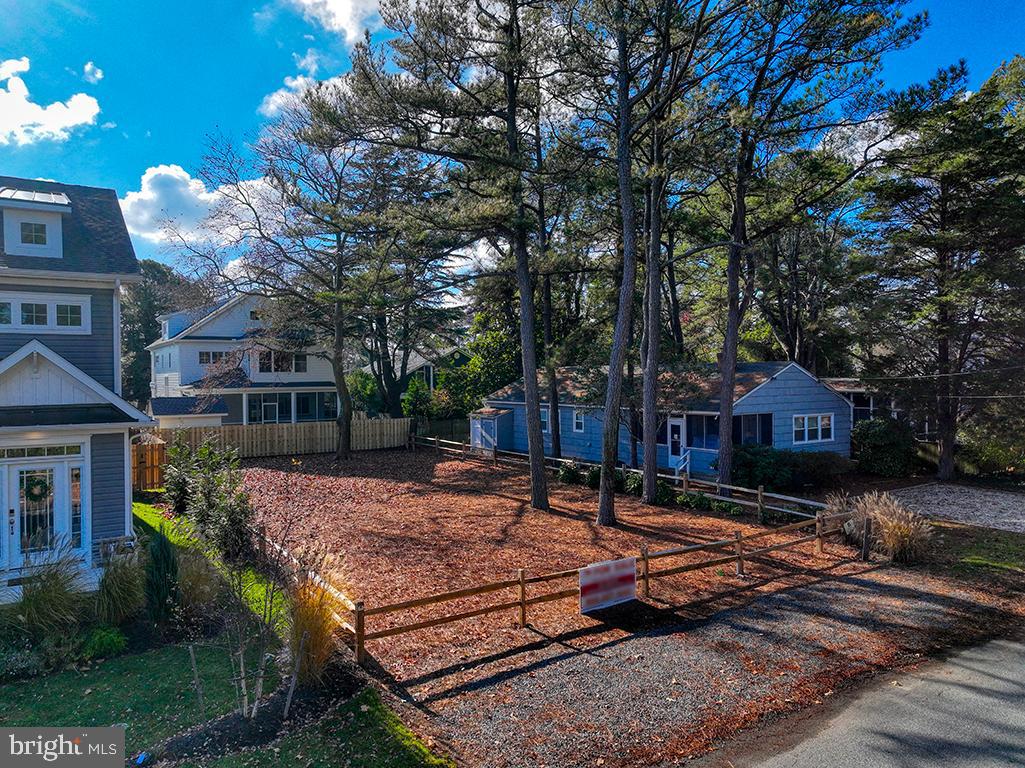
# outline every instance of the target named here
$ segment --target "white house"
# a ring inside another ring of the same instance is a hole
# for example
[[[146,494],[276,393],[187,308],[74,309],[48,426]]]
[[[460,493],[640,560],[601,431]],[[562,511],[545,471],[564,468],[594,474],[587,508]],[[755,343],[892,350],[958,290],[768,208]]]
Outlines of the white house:
[[[241,295],[196,309],[179,311],[160,316],[161,337],[148,347],[151,354],[151,409],[161,428],[240,424],[292,423],[333,420],[337,416],[338,402],[332,367],[329,361],[311,351],[300,353],[275,348],[272,340],[265,338],[260,309],[266,300],[256,296]]]

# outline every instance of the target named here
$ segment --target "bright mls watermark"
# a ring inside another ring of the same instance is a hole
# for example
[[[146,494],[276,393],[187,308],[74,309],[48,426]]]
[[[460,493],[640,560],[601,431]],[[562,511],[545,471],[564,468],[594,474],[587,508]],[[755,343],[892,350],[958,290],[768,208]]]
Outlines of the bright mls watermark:
[[[0,728],[0,766],[15,768],[34,768],[44,766],[76,766],[80,768],[113,768],[123,766],[125,759],[125,729],[121,727],[79,728],[20,728]]]

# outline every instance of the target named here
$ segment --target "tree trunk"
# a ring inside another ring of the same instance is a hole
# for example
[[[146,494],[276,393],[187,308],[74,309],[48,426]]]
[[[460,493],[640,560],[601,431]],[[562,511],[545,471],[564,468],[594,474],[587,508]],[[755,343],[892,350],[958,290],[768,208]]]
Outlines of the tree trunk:
[[[740,324],[743,314],[740,295],[740,276],[746,243],[746,201],[747,183],[753,160],[753,151],[745,137],[741,140],[738,158],[734,208],[731,223],[731,242],[728,249],[727,278],[727,321],[722,351],[719,358],[720,385],[718,479],[721,484],[731,485],[733,452],[732,435],[733,408]]]
[[[336,449],[336,460],[346,460],[350,457],[351,441],[352,402],[345,377],[344,362],[345,317],[343,304],[339,297],[333,301],[333,349],[332,366],[339,403],[336,419],[338,437]],[[342,248],[342,237],[336,234],[336,261],[334,267],[333,283],[336,293],[336,297],[340,295],[341,287],[345,278],[343,269]]]
[[[512,241],[516,265],[516,278],[519,294],[521,355],[524,380],[524,394],[531,487],[531,507],[545,511],[549,510],[543,439],[540,416],[540,405],[535,344],[535,314],[528,248],[527,211],[524,199],[522,162],[518,122],[519,104],[519,78],[513,68],[521,61],[520,28],[518,14],[518,0],[508,0],[509,18],[507,29],[508,63],[504,75],[506,102],[506,136],[508,155],[515,168],[511,192],[511,199],[516,212],[515,221],[512,226]]]
[[[561,458],[561,427],[559,415],[559,399],[557,373],[554,358],[554,348],[552,323],[551,274],[545,274],[543,284],[543,317],[546,371],[548,382],[548,398],[551,408],[549,424],[551,443],[551,455],[556,458]]]
[[[658,466],[657,453],[658,411],[658,380],[661,334],[661,264],[662,204],[664,177],[661,173],[663,161],[660,129],[657,122],[652,130],[652,163],[657,173],[651,178],[650,190],[648,247],[646,273],[647,287],[646,291],[645,346],[642,407],[644,452],[642,498],[645,503],[654,504],[656,499]]]
[[[675,270],[675,263],[673,259],[675,248],[675,231],[671,229],[668,233],[667,252],[667,266],[666,275],[668,286],[668,294],[670,306],[670,327],[676,352],[681,354],[684,350],[684,342],[680,317],[680,308],[676,275]]]
[[[937,425],[938,455],[937,479],[941,481],[951,480],[955,473],[955,448],[957,424],[956,406],[952,397],[952,366],[951,355],[952,333],[949,300],[947,294],[952,268],[952,256],[948,249],[940,247],[937,253],[937,363]],[[946,230],[945,201],[944,186],[941,181],[941,191],[940,230]]]
[[[636,212],[633,195],[633,183],[630,146],[631,138],[632,108],[630,100],[630,77],[623,0],[621,0],[616,11],[619,16],[616,34],[618,59],[617,88],[617,179],[620,202],[623,253],[622,274],[612,345],[605,402],[602,441],[602,457],[599,505],[596,521],[598,525],[615,525],[615,473],[618,456],[620,413],[624,364],[627,352],[629,331],[632,324],[634,295],[636,276]]]

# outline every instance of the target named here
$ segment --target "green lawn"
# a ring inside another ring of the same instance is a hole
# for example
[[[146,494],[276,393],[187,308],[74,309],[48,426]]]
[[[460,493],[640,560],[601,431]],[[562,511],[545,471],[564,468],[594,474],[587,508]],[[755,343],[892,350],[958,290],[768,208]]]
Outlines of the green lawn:
[[[83,672],[69,669],[41,677],[22,680],[0,686],[0,723],[6,726],[105,726],[126,723],[126,750],[130,753],[143,749],[201,721],[196,703],[187,646],[173,645],[110,659]],[[228,650],[212,642],[195,646],[198,668],[204,691],[204,706],[207,719],[229,712],[235,704]]]

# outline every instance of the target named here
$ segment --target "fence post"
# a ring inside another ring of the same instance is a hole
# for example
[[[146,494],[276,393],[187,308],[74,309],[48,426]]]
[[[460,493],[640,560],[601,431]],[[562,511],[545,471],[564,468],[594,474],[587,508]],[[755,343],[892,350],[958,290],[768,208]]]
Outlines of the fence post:
[[[689,475],[685,474],[681,476],[682,482],[682,490],[685,495],[689,492]]]
[[[497,466],[497,446],[492,447],[492,460],[493,466]]]
[[[365,624],[364,605],[363,601],[357,601],[355,604],[354,614],[355,618],[355,653],[357,663],[362,664],[365,656]]]
[[[816,521],[815,528],[816,541],[815,542],[815,554],[819,556],[823,555],[823,528],[824,528],[821,510],[816,512],[815,521]]]
[[[526,587],[524,569],[521,568],[517,570],[517,575],[519,583],[519,621],[521,629],[527,626],[527,621]]]
[[[764,525],[766,522],[766,513],[764,493],[764,485],[759,485],[757,489],[758,517],[759,523]]]
[[[258,529],[258,534],[259,540],[258,544],[261,561],[266,563],[267,559],[266,542],[267,542],[266,525],[261,523]]]
[[[864,524],[861,551],[861,559],[866,562],[870,560],[872,531],[872,521],[871,517],[866,517]]]
[[[647,544],[643,544],[641,550],[642,572],[643,597],[647,599],[650,595],[649,572],[649,552]]]
[[[436,453],[440,454],[440,438],[436,435],[434,439]]]
[[[745,576],[745,566],[743,556],[743,536],[741,531],[737,531],[735,534],[736,544],[735,542],[736,566],[736,576],[742,578]]]

